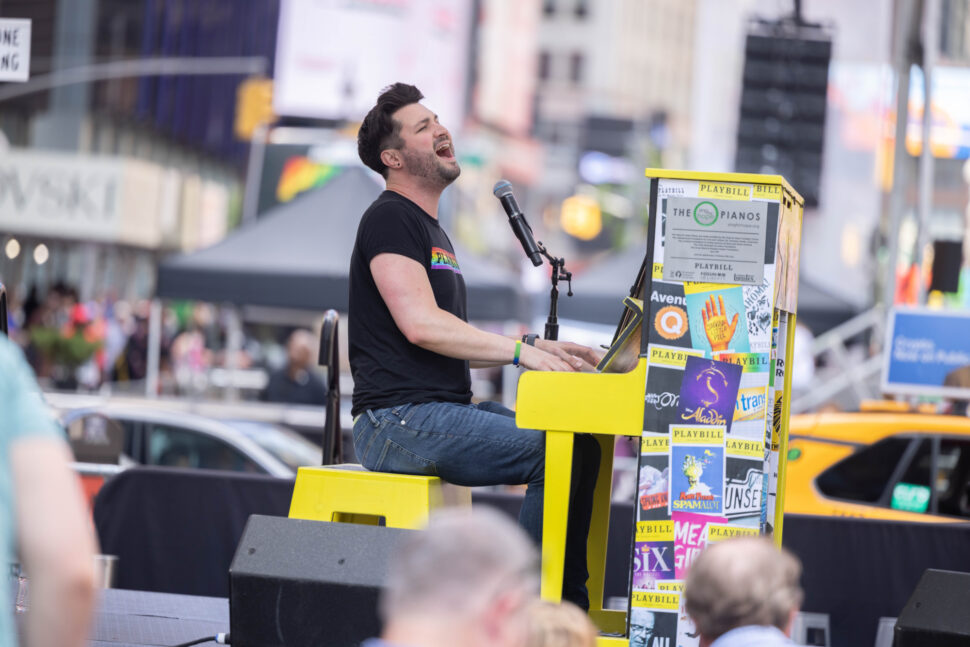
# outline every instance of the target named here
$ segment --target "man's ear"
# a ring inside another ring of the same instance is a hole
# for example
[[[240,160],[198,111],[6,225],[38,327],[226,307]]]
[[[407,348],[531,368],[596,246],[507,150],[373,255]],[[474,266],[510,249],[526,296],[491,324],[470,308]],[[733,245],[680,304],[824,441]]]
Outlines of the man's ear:
[[[386,149],[381,152],[380,158],[386,167],[393,169],[400,168],[402,163],[401,156],[397,149]]]

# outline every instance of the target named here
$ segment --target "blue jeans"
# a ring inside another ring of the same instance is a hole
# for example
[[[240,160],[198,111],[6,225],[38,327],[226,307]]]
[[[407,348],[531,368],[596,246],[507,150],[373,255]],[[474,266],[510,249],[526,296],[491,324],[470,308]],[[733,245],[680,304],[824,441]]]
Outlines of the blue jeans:
[[[355,452],[361,464],[369,470],[435,476],[451,483],[464,486],[509,485],[528,484],[518,521],[537,544],[541,546],[544,483],[545,435],[543,431],[517,428],[512,411],[492,401],[467,405],[435,402],[364,411],[355,422],[353,431]],[[564,571],[563,598],[588,610],[586,547],[600,457],[600,447],[591,435],[579,434],[575,439]]]

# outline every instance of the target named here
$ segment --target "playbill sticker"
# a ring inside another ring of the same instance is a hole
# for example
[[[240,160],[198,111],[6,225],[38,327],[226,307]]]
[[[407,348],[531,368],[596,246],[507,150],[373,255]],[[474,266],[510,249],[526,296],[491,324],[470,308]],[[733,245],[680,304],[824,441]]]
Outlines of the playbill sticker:
[[[634,562],[633,590],[638,591],[657,590],[659,582],[673,579],[675,574],[674,551],[674,526],[671,520],[653,522],[638,522],[636,526]]]
[[[671,445],[671,491],[670,500],[671,512],[696,512],[721,515],[724,510],[724,455],[725,430],[723,426],[717,427],[694,425],[670,425]]]
[[[676,647],[677,623],[681,594],[671,591],[640,592],[634,591],[631,596],[630,629],[630,647]]]
[[[733,438],[727,438],[726,443],[725,482],[725,499],[724,514],[733,523],[754,528],[756,532],[759,527],[763,495],[764,443],[759,440],[748,440]]]
[[[663,280],[741,284],[761,286],[763,281],[768,212],[767,203],[707,198],[688,198],[670,197],[666,199]]]

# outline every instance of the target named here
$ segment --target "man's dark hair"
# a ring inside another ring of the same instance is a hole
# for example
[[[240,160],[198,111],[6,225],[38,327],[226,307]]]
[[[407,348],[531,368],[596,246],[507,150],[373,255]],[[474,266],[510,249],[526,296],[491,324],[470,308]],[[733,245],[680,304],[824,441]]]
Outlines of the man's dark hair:
[[[404,144],[399,135],[401,123],[392,119],[392,115],[402,107],[419,102],[424,96],[415,86],[398,82],[383,89],[375,105],[367,114],[360,127],[357,139],[359,156],[363,163],[386,178],[388,169],[380,157],[382,151],[388,148],[399,148]]]

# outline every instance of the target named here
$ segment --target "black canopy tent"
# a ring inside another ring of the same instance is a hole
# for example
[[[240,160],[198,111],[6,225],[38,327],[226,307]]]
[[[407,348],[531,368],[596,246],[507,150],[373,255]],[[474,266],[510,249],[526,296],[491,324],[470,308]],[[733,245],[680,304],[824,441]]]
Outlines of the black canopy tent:
[[[167,258],[159,265],[156,294],[159,298],[199,300],[213,302],[323,311],[332,308],[346,313],[348,304],[348,273],[351,253],[360,216],[383,190],[364,168],[350,167],[325,185],[269,212],[254,223],[242,227],[217,244],[199,251]],[[517,278],[511,271],[456,249],[468,293],[468,318],[482,320],[521,320],[525,314],[525,306]]]
[[[622,299],[629,294],[645,256],[645,249],[634,245],[599,262],[573,279],[573,297],[561,297],[559,301],[559,314],[561,318],[616,326],[623,311]],[[828,330],[858,314],[859,310],[848,302],[816,285],[802,275],[799,284],[798,309],[798,320],[808,326],[817,335]]]

